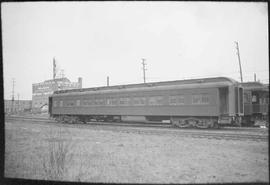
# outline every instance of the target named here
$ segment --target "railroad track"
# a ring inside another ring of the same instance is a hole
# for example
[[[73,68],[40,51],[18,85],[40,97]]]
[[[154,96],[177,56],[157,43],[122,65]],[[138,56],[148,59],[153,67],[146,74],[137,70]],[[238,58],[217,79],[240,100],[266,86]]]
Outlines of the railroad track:
[[[45,118],[27,117],[16,117],[6,117],[5,120],[8,121],[16,120],[17,121],[29,121],[34,122],[40,124],[51,124],[57,126],[61,126],[75,128],[80,128],[100,130],[111,130],[119,132],[129,133],[150,134],[167,134],[185,137],[200,138],[215,139],[222,140],[239,140],[244,141],[249,140],[261,142],[260,141],[268,142],[268,129],[252,128],[242,128],[236,127],[238,128],[229,127],[231,128],[211,129],[193,129],[189,128],[179,129],[174,127],[168,123],[156,124],[158,123],[126,123],[104,122],[90,122],[87,124],[73,124],[59,123],[52,119]]]
[[[31,117],[27,116],[29,117],[21,116],[5,116],[5,120],[29,120],[38,121],[51,120],[49,118],[45,117]]]
[[[105,125],[119,126],[136,127],[171,127],[173,126],[169,123],[159,123],[155,122],[151,123],[133,123],[115,122],[89,122],[86,124],[81,123],[76,125],[89,125],[87,124],[94,125],[102,125],[107,126]],[[59,123],[53,119],[49,118],[45,118],[29,117],[17,116],[13,116],[11,117],[7,117],[4,119],[8,121],[11,120],[28,121],[38,122],[42,122],[46,121],[48,123]],[[69,123],[64,123],[68,125],[73,125]],[[73,124],[74,125],[76,124]]]

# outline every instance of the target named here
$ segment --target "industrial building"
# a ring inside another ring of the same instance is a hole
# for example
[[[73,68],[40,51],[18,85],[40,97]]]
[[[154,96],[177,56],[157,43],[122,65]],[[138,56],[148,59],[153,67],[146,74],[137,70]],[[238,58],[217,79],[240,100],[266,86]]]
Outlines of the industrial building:
[[[32,107],[32,101],[30,100],[4,100],[5,112],[6,114],[17,113],[26,112],[30,112]]]
[[[32,112],[34,113],[47,112],[48,110],[48,100],[49,96],[53,94],[54,91],[60,90],[73,89],[77,89],[82,88],[82,79],[83,78],[79,77],[77,82],[71,82],[68,78],[61,76],[63,77],[57,77],[56,73],[56,67],[55,58],[53,61],[53,79],[48,80],[38,83],[36,83],[32,84]]]
[[[78,78],[78,82],[72,82],[68,79],[65,77],[63,78],[58,78],[44,81],[44,82],[32,84],[32,112],[47,112],[48,110],[48,100],[49,96],[53,94],[53,92],[58,90],[73,89],[77,89],[82,88],[82,78]]]

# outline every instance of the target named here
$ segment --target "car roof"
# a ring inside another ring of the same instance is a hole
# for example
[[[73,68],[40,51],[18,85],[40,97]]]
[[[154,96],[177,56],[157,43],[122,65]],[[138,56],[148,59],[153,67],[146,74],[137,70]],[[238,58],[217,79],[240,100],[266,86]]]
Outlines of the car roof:
[[[181,80],[171,81],[155,82],[147,83],[133,84],[121,85],[111,86],[107,86],[88,88],[77,89],[67,90],[62,90],[54,92],[53,96],[62,95],[68,95],[87,94],[91,94],[119,92],[126,92],[147,90],[151,91],[152,90],[167,90],[174,89],[195,88],[220,87],[234,85],[234,84],[238,84],[238,82],[232,79],[225,77],[218,77],[214,78],[205,78],[197,79]]]

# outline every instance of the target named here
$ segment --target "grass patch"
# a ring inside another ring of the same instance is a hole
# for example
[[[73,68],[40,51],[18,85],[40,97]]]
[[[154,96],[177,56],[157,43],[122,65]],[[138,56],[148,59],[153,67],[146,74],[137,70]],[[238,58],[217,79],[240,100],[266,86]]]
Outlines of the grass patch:
[[[46,139],[48,144],[48,153],[43,154],[41,160],[42,158],[42,166],[44,171],[45,177],[45,179],[50,180],[63,180],[67,177],[68,173],[68,170],[70,166],[74,156],[71,152],[73,147],[72,143],[72,139],[71,135],[66,131],[68,130],[64,130],[60,127],[57,131],[51,130],[49,132]]]

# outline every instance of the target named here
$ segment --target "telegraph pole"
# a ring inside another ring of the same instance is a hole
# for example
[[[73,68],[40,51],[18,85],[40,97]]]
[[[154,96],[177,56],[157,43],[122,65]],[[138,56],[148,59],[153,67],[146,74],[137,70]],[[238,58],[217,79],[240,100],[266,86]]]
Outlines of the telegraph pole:
[[[55,56],[53,59],[53,79],[57,78],[56,77],[56,65]]]
[[[19,93],[17,94],[18,98],[18,109],[16,110],[20,111],[20,106],[19,97]]]
[[[107,86],[109,86],[109,76],[107,76]]]
[[[13,77],[12,81],[12,85],[13,83],[12,88],[12,114],[14,111],[14,91],[15,81]]]
[[[143,69],[143,75],[144,83],[146,83],[145,73],[146,69],[145,67],[146,63],[143,61],[147,60],[143,58],[142,59],[143,63],[142,61]]]
[[[240,57],[240,53],[238,45],[238,42],[236,41],[235,40],[237,52],[239,64],[240,72],[241,82],[243,82],[242,72],[241,63]]]

